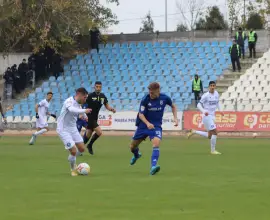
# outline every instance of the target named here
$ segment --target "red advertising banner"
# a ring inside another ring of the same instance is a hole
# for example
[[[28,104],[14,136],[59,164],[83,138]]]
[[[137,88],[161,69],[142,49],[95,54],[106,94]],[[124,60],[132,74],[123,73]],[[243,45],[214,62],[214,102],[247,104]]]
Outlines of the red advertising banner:
[[[217,130],[222,131],[270,131],[270,112],[224,112],[224,117],[218,112],[216,112],[215,119]],[[189,129],[201,130],[205,130],[202,121],[202,117],[203,117],[202,113],[195,111],[184,111],[184,129],[188,130]]]

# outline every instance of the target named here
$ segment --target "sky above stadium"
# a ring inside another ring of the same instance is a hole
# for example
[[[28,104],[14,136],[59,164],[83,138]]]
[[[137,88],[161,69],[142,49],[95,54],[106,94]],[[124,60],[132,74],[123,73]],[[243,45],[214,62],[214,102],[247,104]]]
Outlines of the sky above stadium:
[[[155,30],[165,31],[165,0],[119,0],[121,5],[117,6],[114,4],[108,4],[105,0],[101,0],[101,2],[111,8],[116,15],[118,16],[119,24],[115,26],[110,27],[107,31],[111,34],[128,33],[137,33],[141,25],[142,18],[150,11],[155,25]],[[168,31],[174,31],[178,23],[183,19],[179,11],[176,6],[176,1],[183,2],[186,0],[167,0],[168,4]],[[225,18],[227,17],[226,0],[196,0],[199,1],[204,1],[204,11],[209,6],[218,5]],[[188,12],[184,15],[188,16]],[[184,8],[186,12],[187,9]]]

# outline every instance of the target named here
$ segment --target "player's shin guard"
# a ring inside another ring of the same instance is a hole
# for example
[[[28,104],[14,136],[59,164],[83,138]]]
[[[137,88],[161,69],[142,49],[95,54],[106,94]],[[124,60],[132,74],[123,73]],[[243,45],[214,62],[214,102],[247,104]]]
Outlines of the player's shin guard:
[[[210,143],[211,141],[211,152],[214,152],[215,150],[217,138],[217,135],[212,135],[211,139]]]
[[[92,145],[93,145],[93,144],[100,136],[95,133],[92,137],[89,144]]]
[[[85,145],[88,141],[89,141],[90,137],[88,138],[85,131],[83,138],[84,142]]]
[[[152,167],[156,166],[159,158],[160,153],[159,148],[160,147],[153,147],[152,155],[151,160],[151,165]]]
[[[33,134],[36,136],[40,135],[48,131],[47,130],[47,129],[44,128],[39,131],[37,131]]]
[[[131,150],[131,151],[134,155],[135,158],[139,158],[140,157],[139,154],[139,148],[137,147],[132,149]]]
[[[194,133],[207,138],[208,136],[208,132],[198,131],[194,131]]]
[[[76,166],[76,156],[70,155],[68,156],[68,160],[70,164],[71,170],[75,170]]]

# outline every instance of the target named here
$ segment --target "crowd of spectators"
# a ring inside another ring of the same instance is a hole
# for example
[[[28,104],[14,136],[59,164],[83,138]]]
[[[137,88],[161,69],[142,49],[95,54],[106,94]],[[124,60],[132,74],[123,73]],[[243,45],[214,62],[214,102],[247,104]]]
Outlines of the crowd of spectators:
[[[60,54],[48,47],[43,50],[39,51],[38,53],[32,54],[28,57],[28,62],[24,58],[17,68],[16,63],[12,66],[7,68],[5,72],[3,77],[5,81],[5,92],[6,98],[13,98],[15,94],[19,94],[28,87],[32,85],[39,80],[48,78],[49,76],[53,75],[58,78],[59,74],[63,72],[62,58]]]

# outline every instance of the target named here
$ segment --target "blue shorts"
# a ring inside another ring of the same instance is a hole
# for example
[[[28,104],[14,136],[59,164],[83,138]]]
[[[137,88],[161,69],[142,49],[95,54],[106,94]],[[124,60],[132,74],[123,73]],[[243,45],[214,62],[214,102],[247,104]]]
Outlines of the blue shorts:
[[[147,129],[143,129],[137,128],[133,137],[133,140],[146,139],[148,136],[150,139],[151,140],[156,137],[160,139],[162,139],[162,128],[156,128],[151,130]]]
[[[82,129],[82,127],[86,128],[88,124],[87,121],[83,120],[79,120],[81,119],[77,120],[77,128],[80,133]]]

